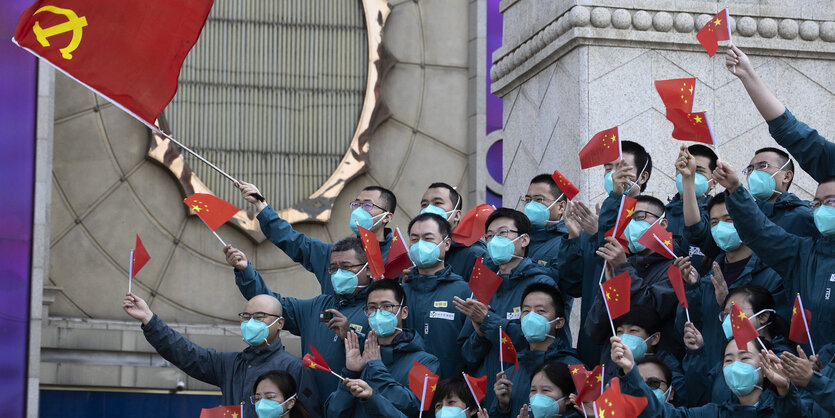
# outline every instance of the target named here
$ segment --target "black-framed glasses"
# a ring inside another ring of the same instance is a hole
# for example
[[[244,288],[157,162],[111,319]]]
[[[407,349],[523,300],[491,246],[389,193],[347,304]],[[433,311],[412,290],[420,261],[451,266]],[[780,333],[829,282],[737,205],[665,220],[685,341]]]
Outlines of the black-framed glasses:
[[[822,201],[818,200],[814,200],[810,202],[809,201],[809,206],[813,211],[822,205],[826,206],[835,207],[835,197],[829,197],[831,198],[827,198]]]
[[[330,265],[328,269],[328,274],[334,274],[340,269],[357,273],[354,270],[365,266],[365,262],[361,264],[356,264]]]
[[[663,380],[654,377],[650,377],[645,381],[646,385],[652,389],[661,389],[661,384],[663,383],[668,388],[669,384]]]
[[[651,216],[657,219],[661,217],[649,211],[635,211],[633,214],[632,219],[638,221],[642,221],[646,220],[648,216]]]
[[[513,233],[517,233],[518,235],[518,230],[506,229],[501,229],[493,233],[489,232],[486,234],[484,236],[485,241],[490,241],[493,237],[497,236],[504,237],[506,238],[511,232]]]
[[[379,309],[392,313],[396,313],[398,309],[403,305],[401,304],[384,304],[378,307],[374,306],[367,306],[363,307],[363,312],[368,316],[372,315]]]
[[[268,317],[274,317],[279,318],[282,316],[263,312],[248,313],[250,312],[242,312],[237,314],[242,321],[247,321],[251,319],[262,320]]]
[[[383,211],[383,212],[387,212],[387,210],[371,202],[360,202],[354,201],[349,204],[349,205],[352,210],[356,210],[356,209],[361,207],[368,212],[370,212],[373,208],[377,208]]]

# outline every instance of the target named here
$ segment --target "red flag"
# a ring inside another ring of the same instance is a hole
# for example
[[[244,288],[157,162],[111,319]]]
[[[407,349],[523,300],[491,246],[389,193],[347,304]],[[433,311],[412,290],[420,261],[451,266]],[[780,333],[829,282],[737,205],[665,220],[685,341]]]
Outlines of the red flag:
[[[214,408],[208,409],[205,408],[201,409],[201,413],[199,418],[242,418],[242,405],[231,405],[229,406],[219,406]]]
[[[578,364],[574,365],[569,365],[568,368],[571,374],[572,379],[576,390],[578,391],[582,388],[586,381],[586,379],[590,373],[583,364]]]
[[[718,48],[718,41],[731,40],[731,33],[730,22],[727,9],[724,9],[717,14],[700,29],[696,37],[699,42],[711,57],[715,54]]]
[[[577,397],[577,402],[585,402],[594,401],[601,395],[603,384],[603,365],[598,365],[590,372],[581,386],[576,388],[578,392]]]
[[[439,376],[417,361],[413,361],[413,365],[408,374],[409,387],[419,400],[422,406],[422,410],[424,411],[429,409],[439,380]],[[423,397],[425,381],[426,383],[425,392],[427,396],[425,402]]]
[[[303,367],[308,367],[312,369],[327,372],[332,372],[325,360],[317,350],[310,343],[309,345],[310,353],[304,355],[302,361],[303,359]]]
[[[123,2],[92,0],[38,0],[22,14],[14,34],[14,42],[41,58],[130,113],[152,127],[157,117],[174,96],[182,63],[198,38],[212,5],[212,0],[150,0]]]
[[[628,254],[630,254],[630,252],[628,246],[628,240],[622,232],[621,234],[615,237],[615,238],[619,244],[623,247],[624,251]],[[603,235],[607,237],[612,237],[614,232],[615,227],[612,227]]]
[[[675,255],[673,251],[673,241],[672,234],[664,229],[659,223],[655,223],[638,239],[638,243],[655,252],[669,259],[674,259]]]
[[[648,403],[647,397],[641,397],[624,394],[621,392],[619,378],[615,377],[611,382],[609,388],[604,391],[597,400],[594,405],[595,411],[599,417],[612,418],[636,418],[643,412]]]
[[[674,127],[671,136],[676,139],[686,141],[690,141],[702,143],[709,145],[715,145],[715,142],[707,114],[707,112],[699,112],[689,113],[679,109],[667,109],[666,114],[667,119],[673,123]]]
[[[601,284],[608,308],[612,320],[620,316],[629,312],[631,300],[631,278],[627,270],[626,271]]]
[[[580,152],[579,155],[581,165],[581,169],[584,169],[601,165],[617,160],[621,157],[621,145],[618,126],[599,132],[593,136]]]
[[[502,278],[483,264],[482,258],[478,258],[475,263],[468,284],[477,300],[487,305],[491,301],[493,296],[502,282]]]
[[[500,350],[501,358],[504,363],[513,363],[518,369],[518,359],[517,352],[510,338],[500,326],[500,339],[501,345]]]
[[[696,84],[697,78],[684,78],[680,79],[658,80],[654,82],[655,87],[664,104],[666,109],[679,109],[688,113],[692,111],[692,107],[695,94]]]
[[[579,193],[579,189],[557,170],[556,169],[552,175],[552,178],[556,183],[559,188],[566,197],[567,199],[571,200]]]
[[[137,234],[135,244],[135,248],[133,252],[133,260],[132,260],[130,276],[132,278],[136,276],[136,275],[142,268],[150,259],[149,255]]]
[[[477,378],[470,376],[465,373],[463,375],[468,382],[471,389],[476,398],[479,403],[482,401],[486,394],[486,376],[484,376]]]
[[[410,268],[413,264],[408,253],[408,248],[398,227],[394,231],[391,244],[386,259],[384,277],[391,279],[394,279],[402,275],[404,269]]]
[[[614,228],[617,233],[613,235],[617,238],[622,236],[628,224],[631,220],[634,213],[637,202],[637,200],[628,196],[622,195],[620,206]]]
[[[458,243],[466,246],[470,246],[477,241],[482,238],[485,233],[486,225],[486,221],[490,214],[494,211],[493,207],[487,204],[481,204],[467,212],[459,222],[452,234],[452,239]]]
[[[759,337],[759,335],[757,331],[750,322],[745,313],[740,309],[739,305],[732,303],[731,321],[733,336],[739,350],[746,351],[749,342]]]
[[[798,294],[795,300],[791,318],[791,322],[789,335],[789,339],[800,344],[807,344],[810,342],[809,337],[809,327],[811,327],[811,311],[802,308],[802,303],[800,299],[800,295]],[[803,316],[799,313],[802,311],[806,319],[805,323]]]
[[[384,278],[385,268],[379,243],[375,235],[368,230],[358,225],[360,236],[366,255],[370,274],[373,278],[377,279]]]
[[[210,229],[214,231],[226,222],[238,212],[238,208],[220,198],[210,194],[200,193],[196,193],[184,199],[184,203],[202,219]]]
[[[683,278],[682,280],[681,270],[672,263],[668,268],[667,272],[671,285],[674,290],[679,303],[683,308],[688,309],[688,304],[684,287]]]

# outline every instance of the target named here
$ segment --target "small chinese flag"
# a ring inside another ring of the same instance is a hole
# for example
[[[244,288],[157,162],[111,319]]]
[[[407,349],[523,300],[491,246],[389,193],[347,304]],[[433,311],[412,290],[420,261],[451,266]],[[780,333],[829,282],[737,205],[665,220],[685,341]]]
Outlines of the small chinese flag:
[[[486,376],[484,376],[477,378],[470,376],[465,373],[462,373],[467,381],[472,392],[478,402],[482,401],[486,394]]]
[[[681,270],[672,263],[668,268],[667,273],[672,287],[680,304],[683,308],[688,309],[688,304],[685,291],[684,284],[682,277]]]
[[[394,279],[402,275],[403,271],[404,270],[414,265],[409,257],[408,249],[400,231],[399,228],[395,228],[391,244],[386,259],[384,277],[391,279]]]
[[[211,194],[200,193],[196,193],[184,199],[184,203],[201,218],[208,227],[214,231],[216,230],[238,212],[238,208],[231,204]]]
[[[174,0],[112,1],[88,0],[37,0],[22,14],[15,31],[13,41],[127,111],[149,126],[153,126],[157,117],[172,99],[177,89],[179,72],[185,58],[198,39],[213,3],[213,0]]]
[[[317,350],[310,343],[309,345],[310,353],[304,355],[302,361],[303,359],[303,367],[308,367],[312,369],[327,372],[331,372],[331,370],[327,364],[325,360]]]
[[[499,329],[500,333],[500,339],[501,345],[500,350],[501,358],[504,363],[513,363],[518,369],[518,359],[517,352],[510,338],[502,328],[501,325]],[[515,373],[516,368],[515,371],[510,374]]]
[[[791,319],[789,339],[800,344],[807,344],[810,342],[809,335],[809,328],[811,325],[811,311],[802,308],[802,302],[799,294],[798,294],[794,303]],[[804,317],[799,313],[802,311],[806,320],[804,323]]]
[[[612,162],[621,157],[621,145],[618,126],[599,132],[593,136],[580,152],[579,155],[581,165],[581,169],[585,169]]]
[[[428,410],[431,405],[433,396],[437,387],[439,376],[417,361],[413,361],[413,365],[408,374],[409,387],[419,400],[422,407],[422,411]],[[427,395],[425,400],[423,396],[424,392]]]
[[[724,9],[717,14],[700,29],[696,37],[699,42],[711,57],[715,54],[718,48],[718,41],[731,40],[731,33],[730,22],[727,9]]]
[[[663,228],[660,223],[655,223],[638,239],[638,243],[655,252],[669,259],[674,259],[675,255],[673,249],[673,241],[672,234]]]
[[[745,313],[740,309],[739,305],[732,303],[731,322],[733,334],[733,337],[739,350],[746,351],[749,342],[759,337],[758,332],[750,322]]]
[[[358,226],[363,247],[365,251],[370,273],[373,278],[378,279],[384,277],[385,267],[379,243],[375,235],[368,230],[360,226]]]
[[[619,244],[623,247],[624,251],[628,254],[630,254],[630,252],[628,246],[628,240],[623,233],[619,234],[621,235],[615,236],[615,238]],[[606,237],[611,237],[613,236],[615,227],[611,227],[604,235]]]
[[[681,79],[658,80],[654,82],[655,87],[664,104],[666,109],[679,109],[687,113],[691,113],[692,109],[696,86],[696,78],[685,78]]]
[[[575,388],[578,392],[585,384],[586,380],[590,373],[583,364],[577,364],[575,365],[569,365],[568,368],[570,372]]]
[[[561,192],[565,195],[567,199],[571,200],[579,193],[579,189],[557,170],[556,169],[552,175],[552,178],[556,183]]]
[[[453,240],[458,243],[469,247],[484,236],[486,227],[486,221],[490,214],[494,211],[493,207],[487,204],[481,204],[467,212],[460,221],[451,235]]]
[[[133,258],[131,266],[130,278],[134,277],[150,259],[150,257],[142,242],[140,238],[137,233],[135,244],[135,248],[133,252]]]
[[[488,268],[483,263],[483,258],[478,258],[475,263],[468,284],[476,299],[485,305],[489,304],[503,280],[500,276]]]
[[[587,402],[594,401],[601,395],[603,384],[603,365],[598,365],[589,373],[582,385],[576,388],[578,392],[577,399],[578,402]]]
[[[689,113],[679,109],[667,109],[666,116],[673,124],[674,128],[671,136],[676,139],[686,141],[690,141],[702,143],[709,145],[715,145],[715,141],[713,136],[711,127],[708,119],[707,112],[701,112]]]
[[[637,200],[629,196],[623,195],[621,201],[614,228],[616,233],[609,236],[614,236],[617,238],[622,236],[634,213],[637,202]]]
[[[598,417],[613,418],[636,418],[642,413],[648,404],[648,399],[645,397],[641,397],[624,394],[621,392],[619,378],[615,377],[612,380],[608,389],[606,389],[594,403],[595,413]]]
[[[214,408],[208,409],[205,408],[201,409],[201,413],[199,418],[242,418],[242,405],[232,405],[228,406],[219,406]]]
[[[600,285],[605,296],[605,303],[608,305],[610,317],[612,320],[630,311],[631,295],[631,278],[627,270]]]

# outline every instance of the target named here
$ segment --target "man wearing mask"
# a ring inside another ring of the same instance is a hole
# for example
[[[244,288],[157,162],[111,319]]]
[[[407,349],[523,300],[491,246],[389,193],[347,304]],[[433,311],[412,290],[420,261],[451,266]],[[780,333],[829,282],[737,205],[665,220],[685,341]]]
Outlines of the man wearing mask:
[[[259,201],[253,196],[261,192],[253,185],[241,181],[239,187],[245,200],[253,204],[258,212],[257,218],[262,231],[267,238],[293,260],[315,275],[320,285],[322,294],[330,295],[334,290],[331,284],[328,259],[333,243],[325,243],[317,239],[309,237],[293,229],[292,225],[279,217],[276,211],[265,201]],[[378,238],[384,260],[388,253],[393,235],[392,231],[385,227],[392,219],[397,203],[393,192],[378,186],[368,186],[361,191],[350,205],[352,212],[348,221],[348,227],[359,236],[357,225],[369,230]]]
[[[455,309],[453,304],[454,296],[465,300],[471,293],[468,285],[460,276],[452,271],[452,266],[444,264],[445,255],[450,249],[450,225],[443,218],[432,213],[424,213],[413,219],[408,226],[410,246],[409,255],[415,264],[403,286],[409,305],[409,315],[404,321],[405,327],[413,329],[422,334],[426,351],[437,357],[440,362],[439,377],[443,379],[459,376],[463,370],[463,363],[460,352],[456,347],[450,347],[450,343],[458,338],[466,317]]]
[[[442,182],[437,182],[431,184],[422,197],[420,204],[421,209],[420,214],[433,213],[442,217],[448,221],[453,231],[462,217],[462,202],[460,194],[451,186]],[[452,240],[450,247],[445,256],[445,263],[452,267],[452,271],[462,277],[465,282],[469,280],[476,259],[486,256],[487,252],[485,244],[480,239],[468,247]]]
[[[300,359],[287,352],[282,345],[279,335],[284,323],[281,303],[270,295],[259,295],[249,300],[240,314],[242,337],[249,347],[240,352],[221,352],[201,347],[190,341],[174,330],[153,313],[145,301],[132,293],[128,293],[123,300],[123,308],[127,314],[141,322],[144,335],[149,344],[165,359],[195,379],[221,387],[223,405],[234,405],[243,404],[243,413],[247,416],[256,416],[254,405],[247,401],[258,377],[271,370],[285,370],[297,379],[299,400],[310,407],[309,412],[316,417],[321,416],[319,396],[311,369],[303,367]]]
[[[360,239],[355,237],[341,239],[332,245],[329,270],[333,290],[331,294],[323,294],[310,299],[301,299],[286,297],[269,289],[260,274],[247,259],[243,252],[228,245],[224,250],[227,262],[234,268],[235,282],[244,297],[250,299],[264,294],[273,296],[280,301],[284,311],[283,329],[294,335],[300,336],[302,352],[307,355],[311,344],[319,351],[330,366],[337,370],[344,366],[345,354],[339,339],[344,339],[350,330],[365,335],[369,330],[367,319],[363,311],[365,304],[366,289],[370,281],[365,253]],[[339,382],[334,376],[324,373],[315,373],[319,393],[328,394],[335,390]]]
[[[651,157],[644,147],[637,143],[632,141],[622,141],[622,158],[610,163],[604,164],[604,188],[607,194],[611,195],[613,192],[618,195],[626,194],[632,197],[636,197],[645,190],[653,169]]]

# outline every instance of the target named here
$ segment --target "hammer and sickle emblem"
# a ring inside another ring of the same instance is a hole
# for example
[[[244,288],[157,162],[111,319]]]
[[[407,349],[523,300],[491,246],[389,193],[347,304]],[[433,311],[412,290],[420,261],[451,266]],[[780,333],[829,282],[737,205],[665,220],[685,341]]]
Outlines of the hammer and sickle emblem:
[[[45,47],[51,46],[48,40],[49,37],[67,32],[72,31],[72,38],[69,44],[65,47],[60,49],[63,57],[68,60],[72,59],[72,53],[80,44],[82,36],[82,28],[87,26],[87,22],[86,17],[78,17],[74,11],[53,6],[48,5],[42,7],[33,13],[34,15],[45,11],[66,16],[68,21],[46,28],[42,28],[36,20],[33,30],[39,43]]]

